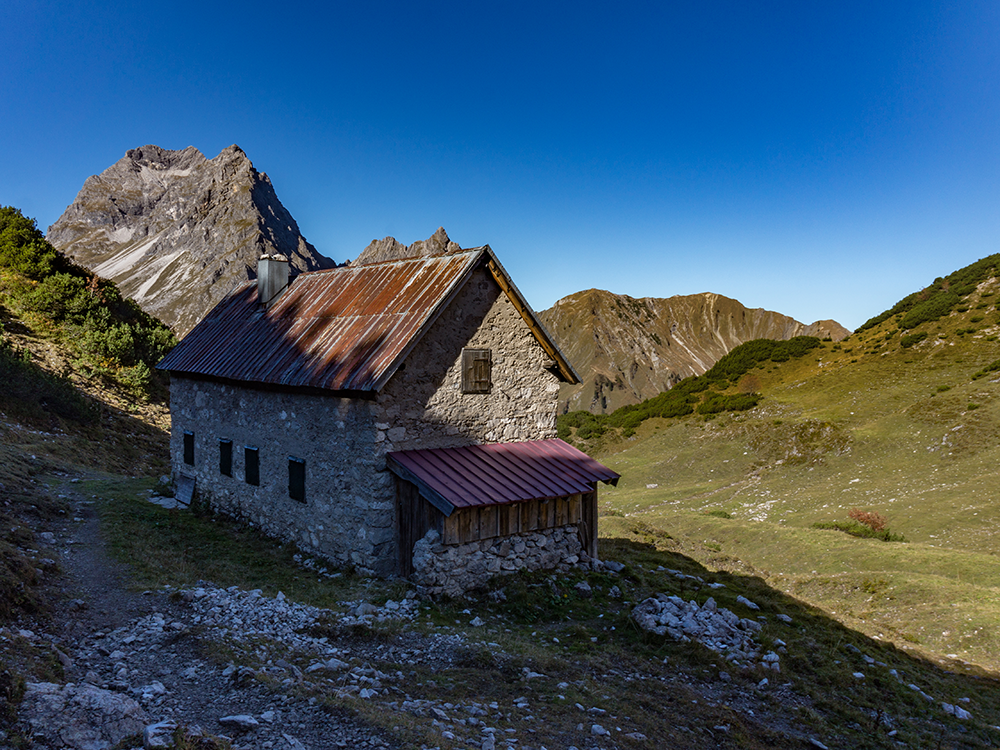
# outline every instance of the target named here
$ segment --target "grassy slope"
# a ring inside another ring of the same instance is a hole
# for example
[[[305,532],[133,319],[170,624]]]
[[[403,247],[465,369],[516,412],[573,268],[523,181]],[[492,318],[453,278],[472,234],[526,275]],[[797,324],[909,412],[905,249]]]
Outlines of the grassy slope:
[[[1000,356],[996,311],[988,295],[1000,286],[995,280],[972,296],[969,310],[921,327],[930,337],[911,349],[901,348],[893,319],[799,360],[757,370],[767,401],[751,412],[707,422],[697,419],[646,422],[634,440],[604,446],[597,457],[624,475],[618,488],[601,493],[604,511],[660,528],[693,544],[694,556],[710,567],[751,567],[776,587],[815,604],[862,631],[937,656],[952,655],[992,670],[1000,669],[1000,567],[994,532],[1000,518],[1000,485],[996,468],[1000,459],[1000,386],[994,377],[972,381],[971,375]],[[908,544],[884,543],[811,528],[816,521],[845,521],[852,506],[887,515],[891,531],[905,535]],[[614,535],[623,522],[604,525],[604,535]],[[730,513],[731,519],[705,514],[712,511]],[[987,318],[970,326],[974,314]],[[957,332],[977,327],[975,334]]]

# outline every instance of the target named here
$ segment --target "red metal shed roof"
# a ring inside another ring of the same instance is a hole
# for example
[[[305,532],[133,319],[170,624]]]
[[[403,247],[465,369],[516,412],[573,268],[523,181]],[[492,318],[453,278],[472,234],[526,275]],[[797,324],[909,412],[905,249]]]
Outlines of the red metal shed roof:
[[[504,504],[527,500],[552,498],[591,491],[592,484],[598,481],[615,484],[620,476],[579,450],[558,439],[536,441],[479,445],[442,449],[429,449],[387,453],[387,464],[390,470],[402,478],[415,484],[425,498],[447,515],[457,508]]]
[[[257,303],[257,282],[251,282],[224,298],[156,367],[180,374],[207,376],[252,383],[311,387],[339,391],[379,391],[480,262],[489,267],[508,295],[512,295],[542,346],[553,351],[561,372],[569,382],[578,382],[574,371],[552,342],[497,261],[489,246],[447,255],[384,262],[305,273],[296,276],[274,304],[264,310]]]

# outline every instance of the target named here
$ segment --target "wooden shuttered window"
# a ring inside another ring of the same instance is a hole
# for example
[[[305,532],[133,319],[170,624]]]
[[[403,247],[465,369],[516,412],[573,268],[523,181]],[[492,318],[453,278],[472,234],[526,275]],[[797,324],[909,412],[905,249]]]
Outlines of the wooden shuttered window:
[[[233,445],[232,440],[226,439],[219,439],[219,468],[220,474],[232,477],[232,465]]]
[[[260,482],[259,461],[259,449],[255,447],[245,446],[244,450],[245,466],[245,482],[250,485],[259,486]]]
[[[489,393],[492,384],[491,379],[492,362],[490,349],[467,349],[462,351],[462,393]]]
[[[289,484],[289,497],[294,500],[301,502],[305,502],[306,498],[305,493],[305,460],[293,457],[289,457],[288,462]]]

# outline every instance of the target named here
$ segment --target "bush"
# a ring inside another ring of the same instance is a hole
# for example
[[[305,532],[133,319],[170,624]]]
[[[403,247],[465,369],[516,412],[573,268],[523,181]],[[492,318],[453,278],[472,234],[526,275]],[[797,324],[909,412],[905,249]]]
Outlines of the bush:
[[[69,265],[46,240],[37,228],[35,220],[26,218],[20,210],[13,207],[0,207],[0,264],[33,280],[39,280]]]
[[[951,291],[945,290],[940,290],[931,294],[928,298],[917,303],[903,318],[900,322],[900,329],[912,329],[926,322],[936,320],[951,312],[960,299],[959,295]]]
[[[988,365],[984,368],[974,374],[972,377],[973,381],[984,377],[990,373],[1000,370],[1000,359],[998,359]]]
[[[884,530],[887,524],[887,518],[876,512],[863,511],[858,508],[851,508],[848,514],[849,518],[868,527],[874,531],[879,532]]]
[[[899,534],[892,533],[887,529],[877,532],[866,526],[855,521],[842,521],[840,522],[819,522],[813,524],[812,528],[823,529],[838,530],[853,536],[860,538],[869,538],[876,539],[887,542],[906,542],[905,537]]]
[[[757,405],[761,398],[760,394],[737,394],[733,395],[713,394],[697,406],[697,412],[704,415],[717,414],[726,411],[741,411],[750,409]]]
[[[75,347],[89,364],[115,379],[138,396],[140,386],[149,391],[156,377],[151,368],[177,343],[173,333],[160,321],[144,312],[133,300],[123,298],[116,285],[71,262],[47,242],[32,220],[25,218],[18,209],[3,206],[0,210],[0,265],[16,274],[6,286],[12,307],[43,316],[55,324],[60,335],[69,346]]]
[[[901,337],[900,342],[900,346],[903,348],[909,348],[927,338],[928,334],[925,332],[918,332],[916,333],[908,334]]]
[[[949,313],[957,306],[960,299],[972,293],[981,282],[996,275],[1000,264],[1000,254],[994,254],[986,257],[964,268],[954,272],[945,278],[938,278],[929,286],[902,299],[892,308],[869,320],[857,329],[857,332],[872,328],[894,316],[902,315],[899,325],[905,329],[911,329],[923,322],[937,319]]]

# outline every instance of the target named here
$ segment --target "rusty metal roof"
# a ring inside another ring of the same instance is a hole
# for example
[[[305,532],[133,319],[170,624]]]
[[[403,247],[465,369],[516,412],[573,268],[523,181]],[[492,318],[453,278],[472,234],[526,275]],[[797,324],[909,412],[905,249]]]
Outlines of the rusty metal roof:
[[[256,281],[238,288],[214,308],[156,367],[171,372],[264,384],[311,387],[339,391],[377,391],[384,385],[480,262],[487,265],[547,351],[553,356],[564,379],[574,383],[580,380],[522,298],[488,246],[452,254],[337,268],[297,275],[273,305],[263,311],[258,303]]]
[[[452,254],[392,261],[305,273],[296,276],[274,304],[264,310],[258,305],[256,281],[240,287],[221,301],[156,367],[180,374],[214,377],[252,383],[320,388],[337,391],[379,391],[480,262],[494,274],[511,283],[488,246]],[[557,348],[555,359],[564,378],[573,383],[579,379]],[[556,348],[540,325],[532,330],[545,349]],[[514,287],[513,293],[528,312],[520,312],[530,324],[538,320]]]
[[[477,445],[442,449],[428,449],[387,453],[387,467],[401,478],[416,485],[421,495],[447,515],[459,508],[506,504],[525,500],[546,499],[591,491],[592,485],[597,481],[615,484],[621,476],[560,439]]]

